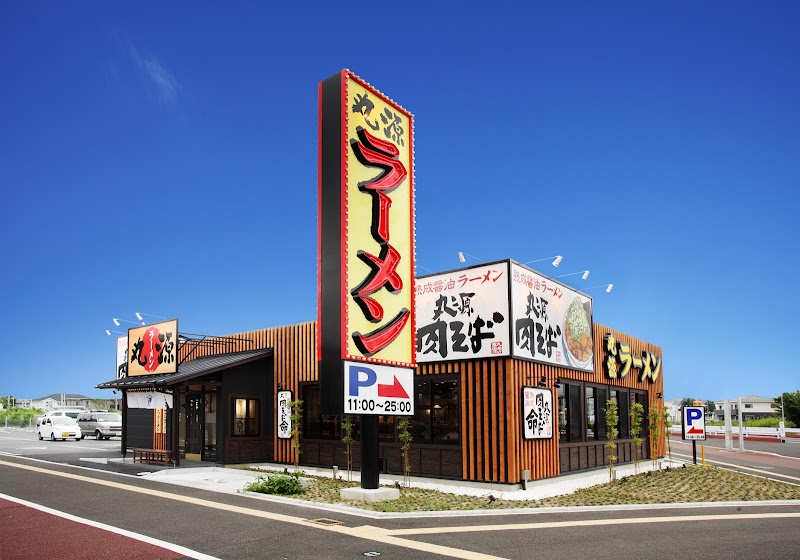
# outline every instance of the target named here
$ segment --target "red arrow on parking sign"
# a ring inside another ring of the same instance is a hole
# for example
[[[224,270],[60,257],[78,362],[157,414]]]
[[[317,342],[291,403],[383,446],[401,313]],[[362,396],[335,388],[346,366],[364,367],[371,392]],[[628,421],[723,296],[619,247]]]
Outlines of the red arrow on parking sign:
[[[686,432],[688,434],[702,434],[703,432],[704,431],[699,428],[693,427]]]
[[[390,385],[378,384],[378,397],[397,398],[402,398],[406,399],[409,398],[407,393],[398,379],[394,375],[394,384]]]

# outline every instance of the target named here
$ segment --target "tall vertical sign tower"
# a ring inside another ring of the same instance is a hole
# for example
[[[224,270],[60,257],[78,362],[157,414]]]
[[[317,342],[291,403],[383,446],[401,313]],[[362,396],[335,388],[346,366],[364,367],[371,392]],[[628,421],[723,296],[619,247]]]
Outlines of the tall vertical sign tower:
[[[318,296],[317,353],[323,414],[361,414],[362,488],[378,488],[378,454],[377,419],[379,414],[413,414],[413,369],[415,365],[414,276],[413,119],[411,114],[346,69],[319,83],[319,185]]]

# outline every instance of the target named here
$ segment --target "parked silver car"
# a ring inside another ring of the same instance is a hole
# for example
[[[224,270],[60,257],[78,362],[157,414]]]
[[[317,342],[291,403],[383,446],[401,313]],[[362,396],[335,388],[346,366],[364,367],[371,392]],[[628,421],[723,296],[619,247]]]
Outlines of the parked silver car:
[[[112,412],[86,412],[80,414],[77,419],[78,426],[80,426],[84,437],[94,435],[95,439],[108,439],[113,436],[121,436],[122,430],[122,418],[121,414]]]

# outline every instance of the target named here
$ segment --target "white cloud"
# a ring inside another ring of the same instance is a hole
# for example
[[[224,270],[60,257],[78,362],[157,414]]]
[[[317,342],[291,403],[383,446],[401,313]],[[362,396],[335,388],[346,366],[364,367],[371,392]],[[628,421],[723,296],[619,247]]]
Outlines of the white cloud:
[[[181,86],[171,72],[166,68],[155,58],[147,58],[141,55],[134,45],[129,44],[129,51],[131,58],[135,65],[143,74],[147,80],[159,101],[166,104],[170,104],[176,102],[180,92]]]

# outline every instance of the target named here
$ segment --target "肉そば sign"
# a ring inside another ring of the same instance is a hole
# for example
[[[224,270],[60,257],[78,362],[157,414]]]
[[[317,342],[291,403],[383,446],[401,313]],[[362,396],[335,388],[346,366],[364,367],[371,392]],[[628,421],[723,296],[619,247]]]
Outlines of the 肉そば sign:
[[[550,390],[525,386],[523,389],[523,435],[524,439],[545,439],[552,438],[553,434],[553,418],[552,395]]]

